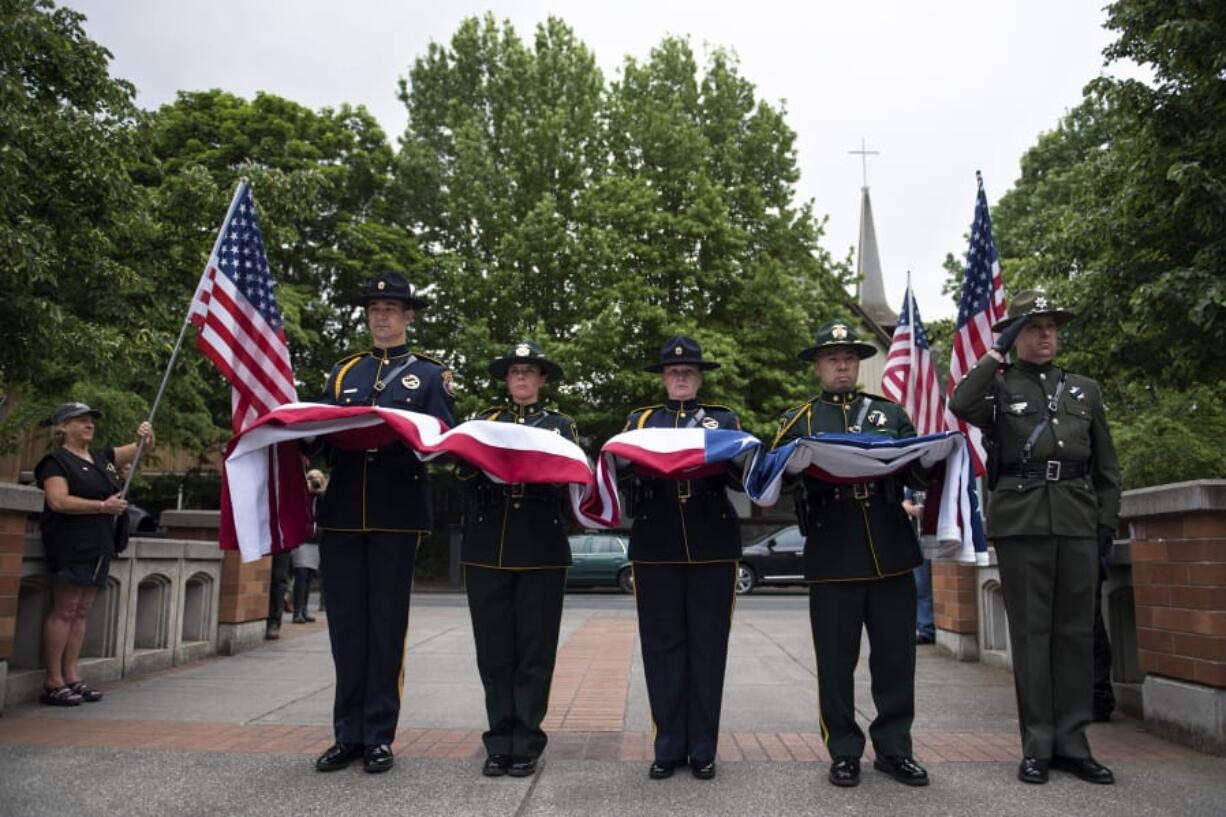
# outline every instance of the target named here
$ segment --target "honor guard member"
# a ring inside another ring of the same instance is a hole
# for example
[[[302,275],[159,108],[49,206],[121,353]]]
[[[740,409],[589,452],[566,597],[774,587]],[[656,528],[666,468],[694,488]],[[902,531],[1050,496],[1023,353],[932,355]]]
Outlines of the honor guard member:
[[[487,776],[528,776],[534,773],[548,738],[540,726],[546,715],[559,635],[567,569],[571,564],[567,519],[568,495],[566,486],[545,484],[503,484],[493,482],[473,466],[461,462],[456,473],[465,503],[464,535],[460,552],[473,627],[478,667],[484,689],[489,729],[482,735],[487,757],[481,773]],[[545,384],[561,381],[562,367],[546,358],[537,344],[521,341],[489,365],[490,376],[505,383],[511,402],[481,411],[478,419],[515,424],[552,431],[578,444],[576,425],[570,417],[544,407],[539,394]]]
[[[654,759],[648,774],[653,780],[671,777],[676,767],[688,762],[695,777],[709,780],[715,776],[715,763],[729,633],[734,606],[736,573],[741,553],[739,519],[725,489],[740,485],[723,467],[687,480],[667,480],[636,473],[629,494],[632,523],[629,552],[633,567],[643,663],[655,733]],[[648,428],[708,428],[741,429],[738,417],[730,408],[697,402],[704,371],[717,368],[720,364],[703,359],[699,342],[680,335],[669,340],[661,349],[660,361],[644,368],[661,374],[668,401],[631,411],[624,430]]]
[[[432,531],[432,491],[426,467],[407,446],[399,442],[373,450],[344,450],[322,444],[315,453],[326,454],[332,478],[319,506],[320,554],[328,608],[328,626],[336,675],[333,718],[336,743],[316,760],[317,770],[334,771],[361,757],[367,772],[382,772],[394,765],[391,748],[396,730],[403,684],[403,661],[415,556],[422,537]],[[356,303],[365,306],[373,349],[340,360],[330,373],[320,402],[343,406],[381,406],[431,414],[449,425],[454,425],[452,372],[443,363],[408,348],[407,327],[427,302],[415,295],[409,283],[396,272],[383,272],[370,282]]]
[[[819,713],[822,736],[832,758],[828,779],[836,786],[858,786],[865,735],[855,719],[854,672],[859,658],[862,630],[868,630],[871,688],[877,714],[869,729],[875,753],[874,767],[911,786],[928,785],[928,773],[913,760],[911,732],[913,722],[917,594],[912,571],[923,562],[915,531],[903,507],[905,482],[924,487],[919,473],[850,484],[826,481],[814,469],[803,474],[803,486],[796,492],[798,524],[806,536],[804,558],[819,688]],[[822,392],[783,415],[773,446],[823,433],[856,433],[901,438],[916,436],[905,410],[887,398],[856,391],[860,361],[877,353],[874,346],[860,341],[850,322],[838,319],[819,328],[814,345],[797,354],[800,361],[812,361]]]
[[[1013,299],[1006,319],[992,327],[999,334],[995,343],[958,384],[948,404],[953,414],[982,429],[989,452],[988,534],[995,546],[1009,625],[1024,758],[1017,773],[1023,782],[1045,783],[1051,765],[1094,783],[1113,783],[1113,772],[1093,760],[1084,730],[1092,717],[1093,625],[1100,541],[1109,547],[1117,521],[1120,498],[1120,473],[1097,382],[1054,365],[1058,347],[1058,328],[1073,317],[1040,291],[1023,291]],[[1016,342],[1017,363],[1006,366],[1004,356]]]

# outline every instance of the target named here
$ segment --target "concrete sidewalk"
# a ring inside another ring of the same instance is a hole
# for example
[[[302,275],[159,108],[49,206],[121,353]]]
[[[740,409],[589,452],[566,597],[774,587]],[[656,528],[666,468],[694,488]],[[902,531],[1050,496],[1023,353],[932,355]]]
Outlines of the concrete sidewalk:
[[[1126,718],[1091,727],[1096,757],[1114,767],[1119,783],[1098,788],[1056,772],[1047,787],[1029,787],[1014,780],[1019,751],[1011,675],[984,665],[960,664],[920,647],[917,680],[916,757],[928,766],[934,782],[928,789],[911,790],[870,770],[857,790],[839,790],[825,783],[827,755],[816,732],[816,686],[805,595],[762,594],[741,599],[736,612],[725,695],[718,778],[701,783],[683,772],[668,782],[647,780],[651,733],[632,599],[614,594],[568,594],[547,729],[552,737],[539,775],[525,780],[479,776],[484,718],[469,617],[462,595],[418,594],[414,599],[396,768],[389,775],[367,776],[358,766],[325,776],[312,771],[311,759],[331,743],[332,669],[324,625],[283,625],[283,639],[239,656],[212,659],[110,687],[103,702],[71,709],[22,707],[0,719],[0,814],[293,815],[375,813],[430,815],[715,815],[863,813],[870,810],[909,814],[1216,815],[1226,810],[1226,762],[1161,740]],[[864,645],[856,700],[865,725],[872,719]]]

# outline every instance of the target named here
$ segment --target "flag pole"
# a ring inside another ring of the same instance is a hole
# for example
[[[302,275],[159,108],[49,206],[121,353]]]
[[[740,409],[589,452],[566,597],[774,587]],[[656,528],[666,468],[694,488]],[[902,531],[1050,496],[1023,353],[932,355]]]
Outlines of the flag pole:
[[[917,405],[917,362],[916,358],[917,340],[915,333],[915,303],[911,285],[911,273],[908,269],[907,274],[906,301],[905,306],[908,316],[910,342],[909,347],[910,366],[908,372],[908,401],[911,405],[910,412],[913,422],[915,418]]]
[[[200,284],[198,283],[172,352],[170,359],[165,369],[157,392],[146,421],[151,425],[159,407],[188,328],[191,324],[192,305],[195,301],[195,292],[199,291]],[[215,257],[224,237],[222,232],[230,220],[244,192],[249,185],[249,177],[243,176],[239,181],[226,214],[208,259]],[[138,438],[136,450],[131,465],[120,494],[121,498],[126,498],[130,485],[135,474],[144,448],[144,438]],[[201,283],[210,265],[206,261],[206,266],[201,275]]]

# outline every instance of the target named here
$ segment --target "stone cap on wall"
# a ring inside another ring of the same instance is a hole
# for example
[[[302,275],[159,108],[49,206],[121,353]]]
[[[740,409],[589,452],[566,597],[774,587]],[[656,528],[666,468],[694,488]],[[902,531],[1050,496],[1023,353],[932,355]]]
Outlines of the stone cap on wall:
[[[162,512],[159,519],[160,527],[167,530],[176,528],[219,529],[220,525],[220,510],[167,510]]]
[[[1125,519],[1131,519],[1194,512],[1226,511],[1226,479],[1202,479],[1123,491],[1119,516]]]
[[[43,492],[39,488],[12,483],[0,483],[0,509],[28,513],[42,512],[44,501]]]

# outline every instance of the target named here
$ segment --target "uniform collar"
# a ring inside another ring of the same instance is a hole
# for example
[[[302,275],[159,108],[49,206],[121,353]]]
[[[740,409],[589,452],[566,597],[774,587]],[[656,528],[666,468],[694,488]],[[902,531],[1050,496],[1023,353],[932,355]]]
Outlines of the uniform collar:
[[[406,344],[396,346],[384,349],[385,348],[374,347],[370,353],[373,358],[382,361],[386,361],[407,356],[411,348]]]
[[[510,406],[511,413],[517,418],[531,418],[537,416],[545,410],[542,402],[539,401],[530,405],[524,406],[514,403]]]
[[[858,399],[861,395],[856,391],[852,391],[844,393],[834,393],[823,390],[819,397],[822,402],[837,405],[846,405],[851,403]]]
[[[1053,360],[1041,366],[1030,362],[1018,359],[1014,365],[1018,370],[1028,373],[1045,375],[1059,370]]]
[[[665,405],[668,410],[679,412],[684,411],[696,411],[699,407],[699,403],[696,399],[683,401],[668,399]]]

